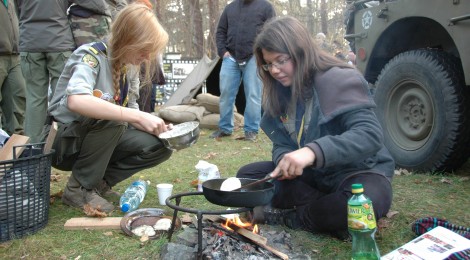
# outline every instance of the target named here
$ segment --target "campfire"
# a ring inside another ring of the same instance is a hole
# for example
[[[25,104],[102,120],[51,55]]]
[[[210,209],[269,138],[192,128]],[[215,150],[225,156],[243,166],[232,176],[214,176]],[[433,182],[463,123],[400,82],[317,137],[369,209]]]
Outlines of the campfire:
[[[267,250],[282,259],[288,259],[289,257],[282,252],[268,245],[267,238],[260,235],[258,225],[251,226],[253,225],[248,222],[244,222],[238,217],[240,216],[236,216],[231,219],[227,218],[224,224],[220,225],[230,232],[235,232],[248,240],[254,244]],[[252,251],[250,246],[242,245],[241,249],[250,249],[246,251]],[[231,236],[233,239],[237,239],[237,237],[233,238],[235,236]],[[228,234],[230,237],[231,233]],[[264,252],[261,253],[265,254]]]
[[[290,235],[284,231],[262,231],[258,225],[252,225],[250,222],[244,221],[239,217],[227,218],[215,215],[205,216],[202,222],[202,253],[199,259],[285,259],[289,259],[288,255],[280,250],[291,252],[292,248],[290,241]],[[186,238],[191,237],[195,237],[184,233],[191,233],[197,232],[197,228],[194,224],[194,228],[186,228],[183,233],[177,236],[184,239],[183,245],[188,243]],[[171,259],[177,256],[164,256],[163,254],[162,259]],[[183,251],[180,249],[172,249],[171,251]],[[167,250],[171,255],[170,248]],[[194,241],[195,248],[197,246]]]
[[[174,209],[173,220],[176,218],[178,211],[196,214],[185,219],[182,232],[177,233],[177,238],[172,240],[173,229],[171,227],[168,234],[169,242],[162,249],[160,256],[161,259],[216,259],[220,260],[229,259],[254,259],[258,260],[269,259],[311,259],[308,255],[299,254],[293,251],[290,234],[284,230],[272,228],[264,225],[260,226],[254,225],[240,217],[238,213],[248,212],[251,208],[242,208],[222,210],[216,210],[196,209],[185,207],[181,205],[181,198],[191,196],[200,196],[203,192],[190,192],[173,195],[170,200],[174,199],[177,204],[167,203],[168,206]]]

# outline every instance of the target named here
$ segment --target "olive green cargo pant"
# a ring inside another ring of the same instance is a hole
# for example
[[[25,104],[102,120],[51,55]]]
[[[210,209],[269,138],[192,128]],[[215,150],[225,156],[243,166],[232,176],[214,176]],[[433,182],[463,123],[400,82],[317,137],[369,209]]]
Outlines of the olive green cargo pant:
[[[171,156],[172,151],[166,148],[160,139],[155,136],[139,130],[128,128],[126,123],[120,122],[90,119],[88,119],[83,122],[74,122],[67,124],[59,124],[57,134],[53,146],[55,153],[52,160],[53,166],[60,170],[69,171],[71,170],[73,175],[85,189],[93,189],[104,180],[112,187],[118,183],[130,177],[141,170],[153,167],[167,160]]]
[[[15,134],[23,134],[26,102],[25,95],[25,82],[22,73],[20,63],[20,59],[18,55],[0,55],[0,114],[1,120],[0,127],[10,135]]]
[[[30,143],[40,142],[40,137],[47,115],[49,87],[50,86],[52,94],[54,93],[57,82],[69,57],[71,56],[72,51],[65,51],[63,52],[51,52],[47,53],[23,52],[20,53],[21,59],[21,66],[26,85],[26,103],[27,101],[25,117],[25,134],[31,138]]]

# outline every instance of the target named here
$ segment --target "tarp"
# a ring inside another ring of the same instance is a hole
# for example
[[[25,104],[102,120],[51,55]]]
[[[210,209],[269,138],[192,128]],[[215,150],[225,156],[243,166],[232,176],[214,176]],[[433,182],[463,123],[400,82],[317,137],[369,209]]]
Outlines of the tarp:
[[[216,59],[212,60],[205,55],[198,63],[191,72],[180,85],[177,89],[171,96],[164,104],[163,107],[185,104],[188,104],[192,98],[194,98],[203,85],[205,80],[207,79],[217,65],[220,58],[218,56]]]

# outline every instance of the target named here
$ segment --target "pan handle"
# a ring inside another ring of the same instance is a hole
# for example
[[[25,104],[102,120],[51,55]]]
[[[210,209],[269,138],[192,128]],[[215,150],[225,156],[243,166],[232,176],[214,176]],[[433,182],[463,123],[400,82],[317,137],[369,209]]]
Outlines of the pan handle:
[[[270,172],[262,179],[260,179],[256,181],[250,183],[242,186],[241,187],[234,190],[232,191],[240,191],[252,186],[254,186],[261,183],[273,181],[272,180],[278,177],[272,177]]]

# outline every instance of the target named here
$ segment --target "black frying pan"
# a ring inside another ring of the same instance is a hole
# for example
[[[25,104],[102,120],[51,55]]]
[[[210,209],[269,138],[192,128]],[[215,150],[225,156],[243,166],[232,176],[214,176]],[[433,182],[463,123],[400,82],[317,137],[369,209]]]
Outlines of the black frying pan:
[[[274,194],[274,184],[270,182],[265,182],[250,186],[240,191],[221,191],[220,188],[222,184],[226,179],[213,179],[205,181],[202,185],[203,193],[206,199],[210,202],[218,205],[232,207],[252,207],[269,204]],[[239,178],[242,186],[257,181],[256,179]]]

